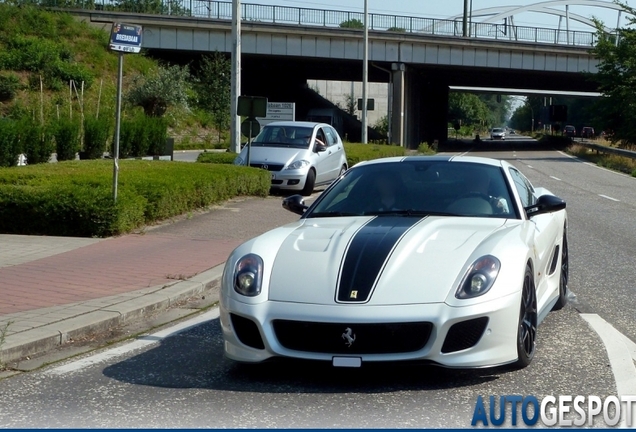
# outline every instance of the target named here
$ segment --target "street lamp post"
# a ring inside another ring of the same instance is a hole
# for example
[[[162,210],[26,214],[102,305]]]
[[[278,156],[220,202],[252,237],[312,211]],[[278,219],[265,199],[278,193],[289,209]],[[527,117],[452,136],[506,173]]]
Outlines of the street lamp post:
[[[362,127],[361,140],[365,145],[368,141],[367,134],[367,98],[368,76],[368,0],[364,0],[364,37],[363,46],[363,75],[362,98]]]

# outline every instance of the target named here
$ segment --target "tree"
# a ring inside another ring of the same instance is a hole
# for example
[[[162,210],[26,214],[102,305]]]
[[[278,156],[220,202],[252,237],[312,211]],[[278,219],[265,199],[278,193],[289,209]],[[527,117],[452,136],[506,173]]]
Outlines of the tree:
[[[118,0],[116,3],[116,8],[121,11],[141,13],[186,16],[191,16],[191,10],[183,7],[181,0],[169,0],[165,1],[159,0]]]
[[[364,24],[361,20],[357,19],[351,19],[341,22],[339,26],[342,28],[364,29]]]
[[[134,77],[131,89],[126,96],[126,101],[134,106],[138,106],[142,107],[146,115],[153,117],[160,117],[164,115],[168,107],[181,105],[187,109],[188,103],[188,93],[190,86],[189,82],[190,76],[189,70],[187,66],[183,66],[173,65],[174,66],[161,67],[157,70],[151,70],[149,76],[138,75]]]
[[[589,74],[597,83],[602,96],[595,105],[599,123],[603,124],[605,130],[609,129],[613,131],[612,141],[624,147],[632,146],[636,141],[636,124],[634,120],[636,116],[636,100],[634,96],[636,92],[636,29],[627,27],[618,29],[616,34],[608,34],[603,29],[603,23],[595,18],[596,32],[598,42],[592,50],[592,54],[599,60],[597,74]],[[616,1],[629,15],[627,19],[630,25],[636,25],[636,11],[627,5]]]
[[[231,63],[222,53],[216,52],[211,55],[203,57],[196,72],[197,82],[195,86],[198,96],[198,101],[199,107],[209,112],[213,119],[215,126],[219,133],[219,142],[221,131],[229,128],[230,120],[231,90]]]
[[[483,125],[489,122],[489,112],[487,107],[483,101],[476,95],[468,93],[461,93],[453,92],[449,94],[449,119],[457,121],[461,120],[462,124],[467,125]]]

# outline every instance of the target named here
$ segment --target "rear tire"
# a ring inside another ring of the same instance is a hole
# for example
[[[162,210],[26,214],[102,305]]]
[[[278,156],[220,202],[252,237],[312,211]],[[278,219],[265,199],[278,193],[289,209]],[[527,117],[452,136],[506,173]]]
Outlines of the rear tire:
[[[568,284],[569,276],[569,256],[567,236],[567,232],[564,226],[563,238],[561,250],[561,266],[559,288],[559,297],[552,310],[559,310],[563,308],[567,303]]]
[[[316,173],[312,167],[308,172],[304,187],[301,193],[304,196],[310,196],[312,193],[314,189],[316,177]]]
[[[536,294],[531,266],[527,266],[525,272],[522,293],[516,345],[517,345],[518,359],[514,366],[518,369],[526,368],[532,362],[536,349],[537,323],[537,309]]]

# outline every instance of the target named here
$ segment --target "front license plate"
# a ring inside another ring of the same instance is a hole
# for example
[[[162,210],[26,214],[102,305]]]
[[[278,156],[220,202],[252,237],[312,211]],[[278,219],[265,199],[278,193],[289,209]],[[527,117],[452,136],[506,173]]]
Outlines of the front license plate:
[[[332,360],[332,365],[335,367],[361,367],[361,358],[359,357],[333,357]]]

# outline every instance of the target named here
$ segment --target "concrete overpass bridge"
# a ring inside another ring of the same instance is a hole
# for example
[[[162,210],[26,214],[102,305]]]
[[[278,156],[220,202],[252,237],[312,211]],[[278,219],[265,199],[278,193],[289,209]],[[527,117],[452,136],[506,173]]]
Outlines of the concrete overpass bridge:
[[[596,61],[590,53],[596,39],[593,32],[533,28],[487,23],[476,32],[479,36],[463,37],[461,21],[369,14],[369,82],[390,83],[392,142],[414,149],[422,142],[445,141],[447,137],[448,92],[450,87],[512,88],[523,94],[524,90],[541,91],[547,96],[554,92],[593,92],[597,90],[585,73],[596,73]],[[241,30],[241,88],[244,95],[266,96],[271,100],[293,101],[306,85],[306,79],[362,81],[363,32],[360,28],[341,28],[343,22],[362,21],[362,13],[243,4]],[[127,22],[144,26],[143,47],[174,59],[185,59],[215,51],[230,53],[232,49],[231,20],[231,2],[193,0],[178,14],[163,10],[164,15],[116,11],[107,4],[98,4],[95,10],[72,10],[75,14],[95,25],[101,25],[109,31],[111,22]],[[296,113],[302,116],[301,106]]]

